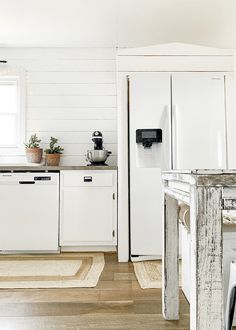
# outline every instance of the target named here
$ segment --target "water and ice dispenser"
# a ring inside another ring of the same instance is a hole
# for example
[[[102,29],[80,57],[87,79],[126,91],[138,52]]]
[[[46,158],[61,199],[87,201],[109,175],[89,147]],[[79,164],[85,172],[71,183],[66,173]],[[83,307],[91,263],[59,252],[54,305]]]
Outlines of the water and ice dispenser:
[[[136,143],[142,143],[143,147],[146,148],[151,148],[153,143],[161,143],[162,141],[162,130],[160,129],[137,129],[136,132]]]
[[[160,151],[161,153],[160,147],[160,143],[162,143],[162,129],[158,129],[157,128],[153,129],[137,129],[136,132],[136,161],[137,167],[142,167],[146,168],[153,167],[160,167],[161,169],[161,162]]]

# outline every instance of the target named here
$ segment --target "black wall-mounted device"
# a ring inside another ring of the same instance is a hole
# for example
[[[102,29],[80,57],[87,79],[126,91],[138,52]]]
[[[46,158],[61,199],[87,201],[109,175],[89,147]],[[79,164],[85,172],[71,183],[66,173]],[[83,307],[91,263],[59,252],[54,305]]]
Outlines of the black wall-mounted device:
[[[161,143],[162,141],[162,129],[137,129],[136,132],[136,143],[142,143],[143,147],[146,148],[151,148],[152,144],[155,143]]]

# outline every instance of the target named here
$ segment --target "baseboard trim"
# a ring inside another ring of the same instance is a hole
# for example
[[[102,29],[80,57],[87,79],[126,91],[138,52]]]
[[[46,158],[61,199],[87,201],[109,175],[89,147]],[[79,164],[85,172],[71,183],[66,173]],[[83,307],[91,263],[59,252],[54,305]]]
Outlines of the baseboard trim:
[[[61,248],[61,252],[115,252],[117,251],[117,247],[115,246],[62,246]]]
[[[8,255],[12,254],[10,255],[30,254],[28,255],[41,254],[58,254],[60,253],[60,249],[56,250],[11,250],[0,250],[0,254]]]

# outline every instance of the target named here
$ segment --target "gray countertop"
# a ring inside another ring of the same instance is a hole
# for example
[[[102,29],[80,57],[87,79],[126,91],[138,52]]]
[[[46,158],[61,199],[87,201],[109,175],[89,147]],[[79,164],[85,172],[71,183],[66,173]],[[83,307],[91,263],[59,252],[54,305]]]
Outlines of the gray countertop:
[[[0,167],[0,172],[10,171],[14,172],[15,171],[52,171],[71,170],[117,170],[117,166],[54,166],[34,165],[23,165],[11,164],[13,165],[7,164],[8,165],[1,164]]]

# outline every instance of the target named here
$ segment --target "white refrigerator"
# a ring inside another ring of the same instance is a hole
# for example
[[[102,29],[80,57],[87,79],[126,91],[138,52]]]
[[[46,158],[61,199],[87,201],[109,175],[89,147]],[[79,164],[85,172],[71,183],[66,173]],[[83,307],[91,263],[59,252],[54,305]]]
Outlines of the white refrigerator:
[[[227,168],[226,142],[224,73],[159,73],[155,72],[145,73],[131,73],[129,79],[128,98],[129,104],[128,108],[129,134],[129,180],[130,252],[132,260],[140,260],[147,258],[160,258],[162,254],[162,192],[161,171],[169,169],[210,169]],[[162,133],[158,140],[155,136],[157,130]],[[149,144],[144,141],[155,141]]]

